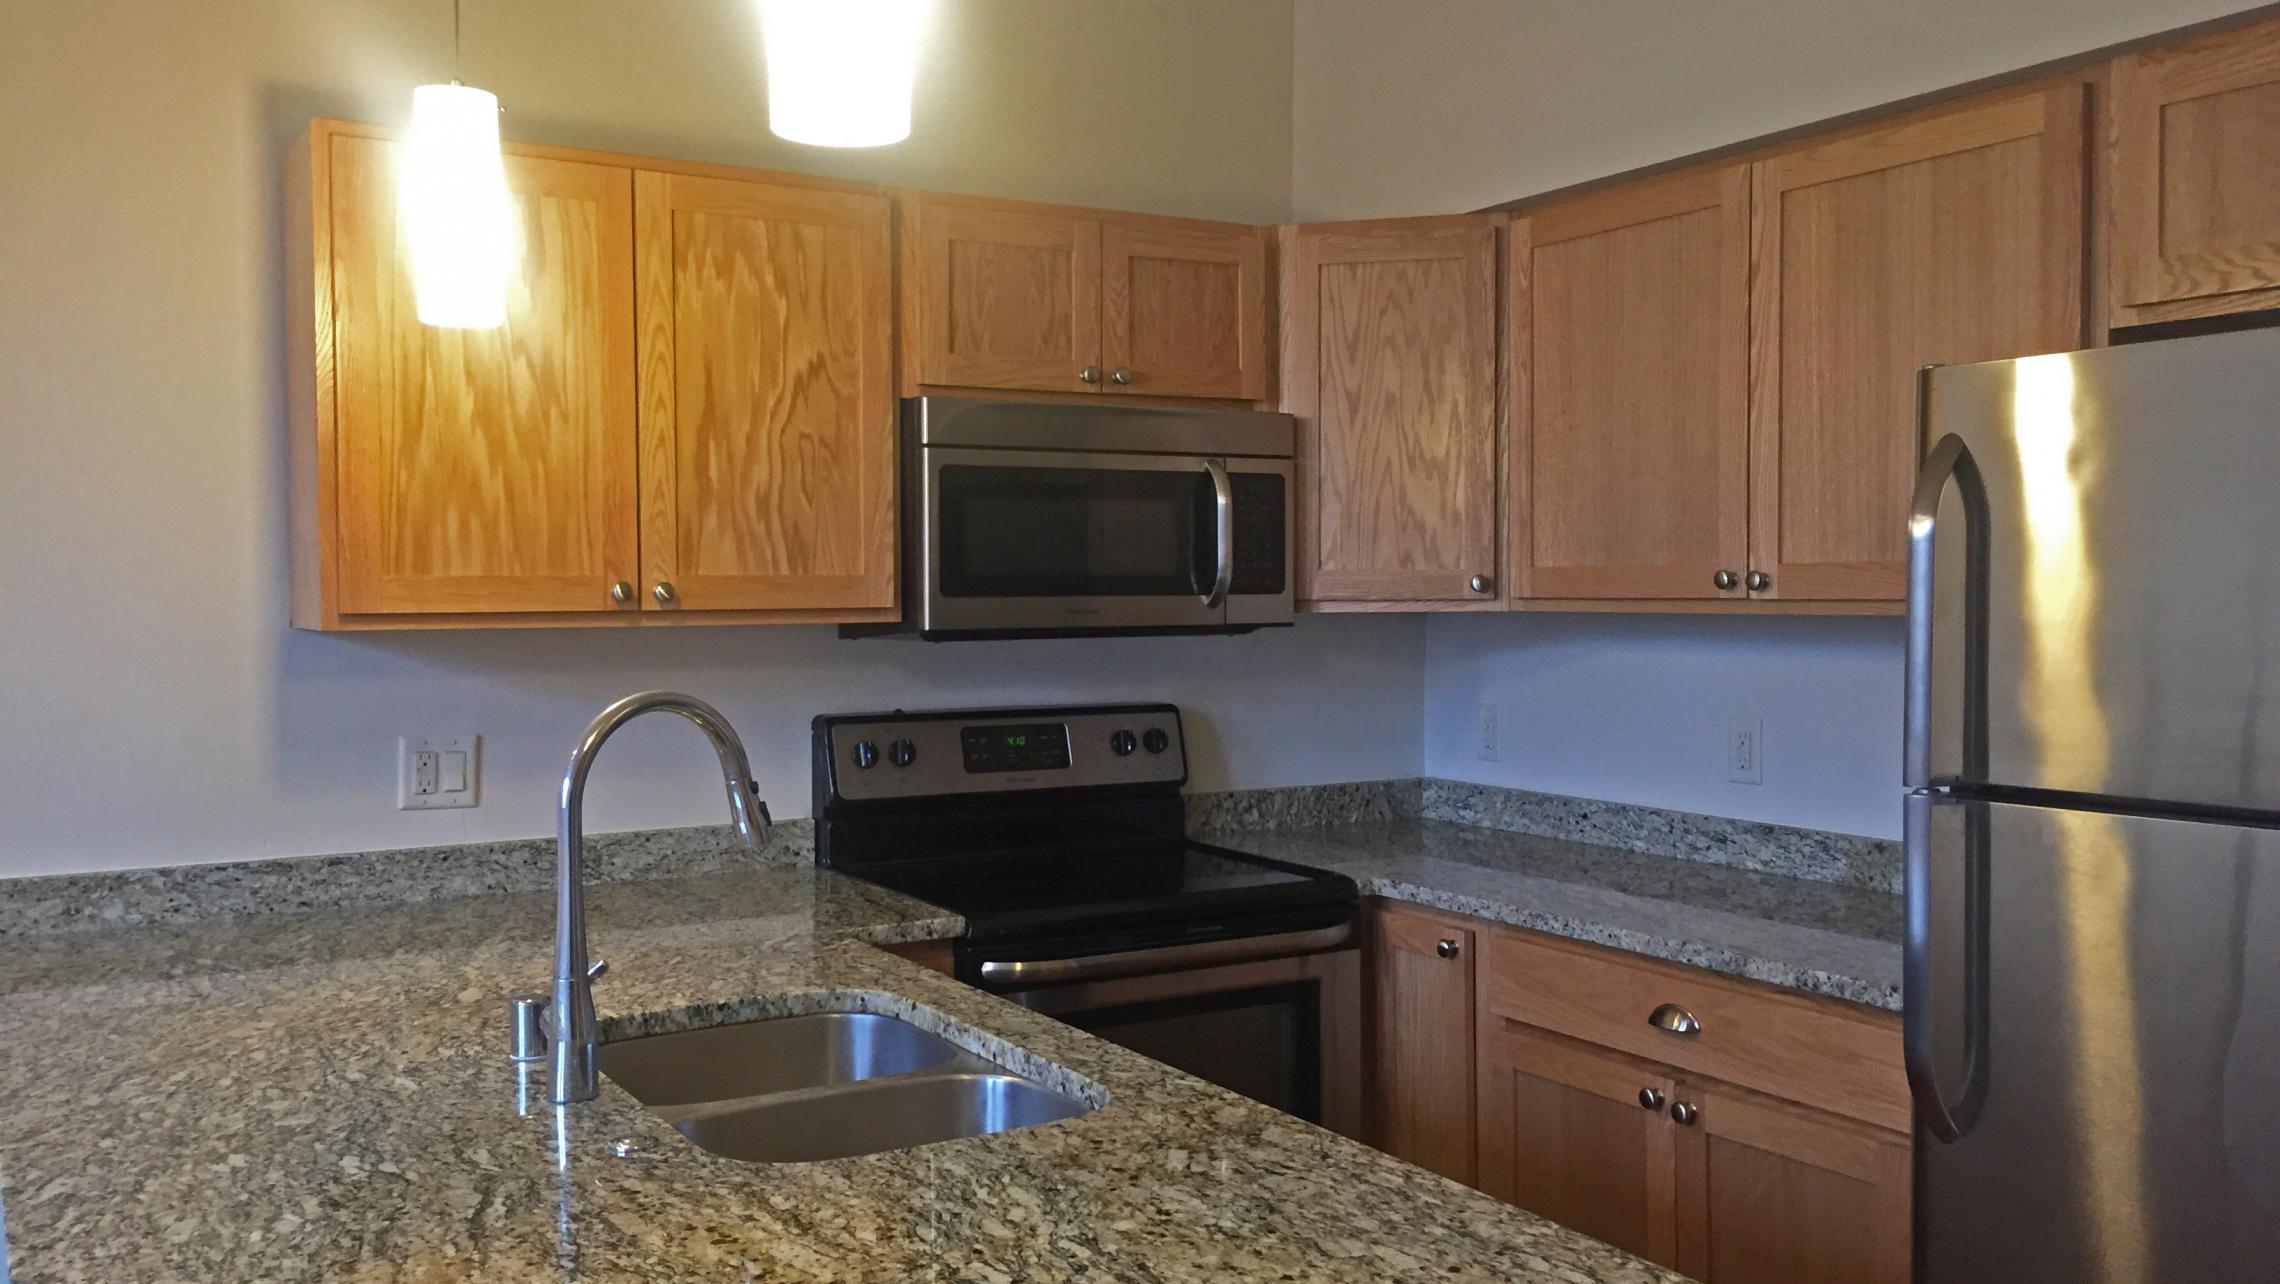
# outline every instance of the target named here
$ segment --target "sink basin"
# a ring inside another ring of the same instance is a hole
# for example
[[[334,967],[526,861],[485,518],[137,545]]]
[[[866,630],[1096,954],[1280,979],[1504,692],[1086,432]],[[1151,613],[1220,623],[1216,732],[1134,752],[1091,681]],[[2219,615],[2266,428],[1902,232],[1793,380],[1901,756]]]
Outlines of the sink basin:
[[[600,1071],[699,1147],[726,1157],[757,1162],[808,1162],[905,1148],[1067,1119],[1089,1112],[1094,1105],[1012,1073],[942,1038],[896,1018],[866,1013],[827,1013],[726,1025],[604,1044],[598,1053]]]

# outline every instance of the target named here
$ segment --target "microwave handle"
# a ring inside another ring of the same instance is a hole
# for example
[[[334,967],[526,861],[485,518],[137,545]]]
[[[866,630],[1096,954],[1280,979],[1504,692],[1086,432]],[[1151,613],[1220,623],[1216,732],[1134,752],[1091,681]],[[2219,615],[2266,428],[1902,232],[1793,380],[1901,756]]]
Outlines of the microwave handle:
[[[1205,459],[1203,467],[1213,486],[1216,536],[1216,574],[1211,590],[1202,597],[1205,608],[1216,608],[1223,605],[1230,590],[1233,576],[1233,498],[1230,478],[1223,462],[1217,459]]]

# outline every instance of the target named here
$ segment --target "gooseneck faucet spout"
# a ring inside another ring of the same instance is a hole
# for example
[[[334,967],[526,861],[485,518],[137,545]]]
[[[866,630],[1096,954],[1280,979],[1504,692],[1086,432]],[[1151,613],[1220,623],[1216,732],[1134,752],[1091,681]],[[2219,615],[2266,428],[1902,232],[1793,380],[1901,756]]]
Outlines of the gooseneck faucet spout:
[[[589,1100],[597,1096],[596,1019],[591,986],[607,966],[588,957],[583,889],[582,812],[584,786],[597,750],[621,725],[646,712],[661,711],[679,714],[705,731],[719,758],[735,827],[746,848],[757,848],[772,822],[751,773],[745,748],[724,717],[713,706],[685,694],[652,690],[628,696],[605,708],[586,729],[572,753],[562,781],[558,817],[558,881],[556,963],[551,1002],[551,1101],[558,1104]]]

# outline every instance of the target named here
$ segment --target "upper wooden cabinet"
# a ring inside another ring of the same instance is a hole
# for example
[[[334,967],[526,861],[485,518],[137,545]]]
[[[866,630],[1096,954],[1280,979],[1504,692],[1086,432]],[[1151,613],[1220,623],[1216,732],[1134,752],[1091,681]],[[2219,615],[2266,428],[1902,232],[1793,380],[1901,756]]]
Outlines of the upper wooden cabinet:
[[[1264,232],[1256,227],[967,198],[925,196],[904,200],[905,272],[904,318],[907,385],[1259,400],[1268,395]]]
[[[1754,165],[1751,412],[1751,571],[1766,578],[1757,599],[1898,600],[1904,593],[1906,511],[1920,449],[1916,420],[1916,371],[1927,364],[1972,362],[2071,349],[2083,340],[2084,89],[2074,82],[2036,92],[1906,116],[1773,156]]]
[[[642,565],[648,606],[679,610],[890,607],[894,605],[895,451],[889,200],[885,196],[757,181],[642,171],[635,180],[635,225],[641,370]]]
[[[1284,407],[1299,418],[1297,546],[1298,598],[1317,605],[1495,603],[1498,569],[1497,285],[1500,219],[1491,215],[1299,226],[1282,230]]]
[[[2280,307],[2280,19],[2118,58],[2111,67],[2109,109],[2112,168],[2109,270],[2110,320],[2115,326]]]
[[[1509,254],[1508,325],[1511,421],[1511,565],[1514,596],[1550,599],[1740,599],[1747,554],[1749,170],[1735,165],[1633,184],[1535,209],[1513,223]]]

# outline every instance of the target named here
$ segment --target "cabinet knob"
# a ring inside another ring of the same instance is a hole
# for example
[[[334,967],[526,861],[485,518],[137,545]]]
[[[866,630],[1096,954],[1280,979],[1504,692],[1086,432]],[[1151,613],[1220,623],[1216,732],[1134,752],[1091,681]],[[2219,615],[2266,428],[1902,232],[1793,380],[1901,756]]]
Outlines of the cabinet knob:
[[[1676,1004],[1665,1003],[1655,1008],[1648,1018],[1648,1024],[1671,1034],[1687,1037],[1698,1035],[1703,1026],[1691,1012]]]
[[[1476,574],[1471,576],[1468,583],[1471,590],[1476,593],[1488,593],[1493,585],[1493,580],[1485,575]]]
[[[1639,1092],[1638,1099],[1641,1106],[1647,1110],[1654,1111],[1659,1110],[1664,1103],[1665,1098],[1659,1090],[1651,1087],[1644,1087]]]
[[[1683,1126],[1692,1126],[1699,1117],[1699,1110],[1695,1105],[1685,1102],[1676,1102],[1671,1104],[1669,1111],[1670,1119]]]
[[[1099,366],[1089,365],[1084,367],[1078,372],[1077,377],[1081,382],[1088,384],[1097,384],[1102,376]]]
[[[1729,591],[1738,586],[1738,578],[1732,570],[1720,569],[1714,572],[1713,580],[1714,586],[1721,591]]]
[[[1132,384],[1134,376],[1132,370],[1120,367],[1111,373],[1110,378],[1113,383],[1122,386]]]
[[[1450,938],[1443,938],[1436,943],[1436,954],[1443,959],[1452,959],[1458,956],[1460,949],[1458,941]]]
[[[622,605],[629,603],[633,600],[634,592],[633,584],[626,581],[619,581],[612,584],[609,590],[609,597],[615,603]]]
[[[1748,590],[1754,592],[1761,592],[1771,588],[1771,576],[1763,571],[1753,570],[1747,574],[1745,585]]]
[[[669,606],[675,603],[677,599],[677,594],[673,585],[668,581],[659,581],[652,590],[654,597],[659,604]]]

